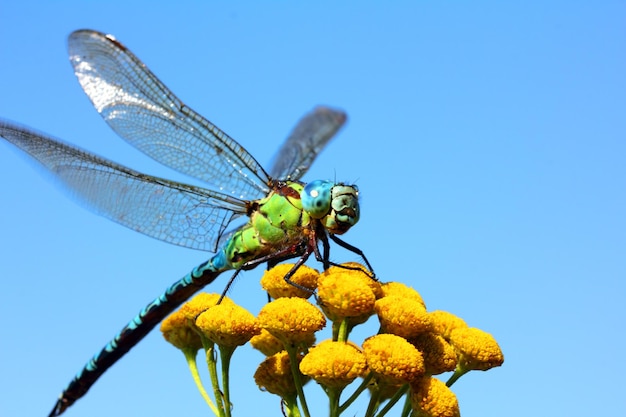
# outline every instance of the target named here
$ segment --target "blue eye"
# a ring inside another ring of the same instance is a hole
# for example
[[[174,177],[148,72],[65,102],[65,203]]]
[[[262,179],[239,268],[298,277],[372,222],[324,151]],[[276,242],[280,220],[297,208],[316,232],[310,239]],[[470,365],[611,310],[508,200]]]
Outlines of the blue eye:
[[[331,197],[331,191],[334,184],[333,182],[321,180],[316,180],[307,184],[304,188],[301,194],[301,199],[303,208],[312,218],[320,219],[326,215],[330,211]]]

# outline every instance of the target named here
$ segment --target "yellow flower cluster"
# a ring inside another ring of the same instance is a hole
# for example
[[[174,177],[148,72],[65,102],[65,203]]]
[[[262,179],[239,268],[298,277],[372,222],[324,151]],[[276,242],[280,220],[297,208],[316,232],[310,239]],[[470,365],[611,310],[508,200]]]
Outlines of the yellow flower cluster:
[[[294,266],[291,264],[280,264],[272,268],[272,273],[264,274],[261,280],[261,286],[268,293],[271,298],[276,299],[284,297],[295,297],[306,298],[310,297],[317,286],[317,280],[320,274],[315,270],[305,265],[299,267],[294,274],[290,277],[290,281],[297,285],[293,285],[284,279]],[[303,289],[310,289],[310,291]]]
[[[179,349],[190,349],[196,351],[202,348],[202,343],[200,337],[187,317],[179,311],[177,311],[161,322],[161,330],[163,335],[166,340]]]
[[[377,409],[388,398],[390,407],[406,394],[415,416],[452,417],[459,415],[458,401],[449,386],[468,370],[485,370],[503,364],[503,355],[494,338],[481,330],[469,327],[463,320],[448,312],[427,310],[425,302],[417,291],[398,282],[381,283],[371,277],[361,264],[349,263],[330,268],[322,274],[308,267],[301,267],[290,277],[296,286],[287,283],[284,278],[294,265],[280,265],[266,272],[261,283],[274,300],[263,307],[256,318],[226,298],[216,306],[219,297],[215,295],[198,295],[162,323],[164,337],[178,348],[199,349],[201,337],[208,339],[220,346],[239,346],[250,340],[252,346],[267,356],[254,375],[258,387],[283,398],[287,415],[300,415],[299,406],[309,415],[302,387],[309,377],[321,385],[329,396],[331,409],[344,410],[362,390],[368,389],[373,394],[368,411]],[[360,345],[349,341],[350,330],[376,316],[380,327],[379,334],[366,338]],[[362,378],[361,385],[344,405],[339,405],[339,396],[344,389],[358,378]],[[316,333],[326,326],[327,319],[332,323],[332,338],[315,345]],[[432,376],[453,371],[447,384]],[[313,293],[306,288],[315,289],[318,307],[305,299]]]
[[[199,330],[209,339],[220,346],[226,346],[233,347],[243,345],[254,336],[260,333],[261,329],[257,320],[251,313],[239,306],[234,304],[219,304],[210,308],[198,316],[195,323]]]
[[[457,398],[445,384],[436,378],[428,377],[423,377],[411,382],[411,389],[410,398],[413,410],[413,417],[460,417],[460,413]]]
[[[315,332],[321,329],[326,325],[326,321],[322,313],[314,306],[303,298],[293,297],[286,297],[277,299],[265,305],[259,313],[258,318],[262,327],[286,345],[291,346],[295,346],[303,344],[310,345],[315,339]]]
[[[366,339],[363,344],[363,350],[370,370],[382,380],[390,384],[395,384],[408,383],[414,380],[425,372],[422,354],[410,343],[402,337],[391,334],[379,334]]]
[[[457,328],[451,332],[449,340],[459,354],[459,366],[465,370],[487,370],[497,366],[501,366],[504,360],[501,350],[492,335],[476,328]]]
[[[291,369],[290,359],[288,354],[284,349],[266,358],[258,367],[254,375],[255,382],[260,388],[283,398],[291,398],[297,394],[296,385]],[[301,360],[302,356],[298,354],[298,359]]]
[[[299,368],[303,374],[309,376],[322,385],[337,388],[342,388],[354,381],[358,377],[364,376],[366,369],[366,361],[364,355],[357,346],[347,343],[329,340],[327,340],[310,349],[301,362]]]

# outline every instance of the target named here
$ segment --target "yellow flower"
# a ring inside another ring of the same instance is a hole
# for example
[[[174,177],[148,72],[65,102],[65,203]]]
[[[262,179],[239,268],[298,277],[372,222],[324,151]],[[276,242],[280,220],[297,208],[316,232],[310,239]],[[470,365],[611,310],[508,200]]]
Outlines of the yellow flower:
[[[397,296],[403,298],[408,298],[413,299],[421,304],[426,307],[422,297],[417,291],[412,288],[405,285],[405,284],[398,282],[389,282],[382,285],[383,297],[393,296]]]
[[[307,298],[311,296],[317,285],[317,280],[320,274],[316,270],[305,265],[300,266],[294,274],[289,278],[292,282],[305,288],[311,289],[311,291],[306,291],[287,282],[284,278],[287,274],[294,266],[293,264],[280,264],[266,271],[261,280],[261,284],[264,290],[274,299],[285,297],[294,297]]]
[[[339,265],[335,265],[326,270],[323,274],[332,274],[344,272],[350,270],[360,275],[363,280],[363,283],[369,286],[375,295],[376,299],[381,298],[383,294],[380,282],[376,279],[371,277],[371,274],[367,268],[361,264],[356,262],[347,262]]]
[[[477,328],[457,328],[450,333],[450,342],[459,354],[459,365],[462,370],[487,370],[502,365],[504,358],[501,349],[492,335]]]
[[[438,334],[442,335],[444,338],[449,339],[451,331],[458,328],[468,327],[464,320],[460,318],[453,314],[446,311],[437,310],[429,313],[433,326],[433,331]]]
[[[442,382],[435,378],[426,376],[413,381],[410,386],[411,388],[410,396],[414,417],[460,417],[460,413],[457,399],[454,393]]]
[[[434,375],[449,371],[454,371],[457,363],[457,357],[454,348],[440,335],[431,332],[427,332],[418,335],[409,341],[422,353],[427,374]]]
[[[411,298],[404,298],[396,296],[389,296],[377,300],[375,304],[375,309],[384,332],[394,334],[408,339],[431,329],[431,320],[423,305],[419,302]]]
[[[197,351],[202,348],[202,343],[200,337],[193,327],[192,322],[189,321],[186,316],[179,311],[176,311],[162,321],[160,328],[164,338],[170,343],[179,349],[189,349]]]
[[[409,382],[424,374],[424,364],[422,355],[416,348],[403,338],[392,334],[379,334],[366,339],[363,344],[363,351],[368,367],[372,371],[383,380],[391,384],[404,383]]]
[[[210,308],[199,315],[196,321],[196,325],[203,333],[206,337],[221,346],[226,346],[233,347],[243,345],[255,335],[260,333],[261,329],[257,320],[253,315],[243,308],[234,304],[220,304]]]
[[[262,329],[260,334],[254,336],[250,341],[252,347],[258,350],[266,356],[271,356],[283,350],[284,348],[283,343],[265,329]]]
[[[305,375],[309,376],[322,385],[335,388],[342,388],[349,384],[356,378],[364,375],[367,367],[364,356],[357,347],[349,343],[326,340],[309,350],[300,363],[300,371]]]
[[[290,298],[279,298],[265,305],[260,311],[258,316],[261,326],[284,343],[291,346],[296,346],[305,343],[310,343],[314,338],[314,333],[324,327],[326,323],[324,316],[317,308],[307,301],[301,298],[292,297]]]
[[[259,366],[254,375],[255,382],[261,390],[265,390],[273,394],[278,395],[283,398],[288,398],[296,395],[296,388],[291,370],[289,356],[286,351],[282,351],[265,359]],[[302,359],[300,354],[299,359]]]
[[[361,322],[366,320],[373,312],[376,295],[375,287],[380,285],[361,270],[347,269],[339,267],[332,267],[320,275],[318,282],[318,298],[320,302],[320,306],[329,318],[334,321],[347,317],[357,317],[361,318]]]
[[[180,312],[188,318],[193,321],[204,311],[216,305],[220,298],[221,294],[210,293],[212,294],[201,292],[182,305]],[[235,304],[228,297],[224,297],[219,304]]]

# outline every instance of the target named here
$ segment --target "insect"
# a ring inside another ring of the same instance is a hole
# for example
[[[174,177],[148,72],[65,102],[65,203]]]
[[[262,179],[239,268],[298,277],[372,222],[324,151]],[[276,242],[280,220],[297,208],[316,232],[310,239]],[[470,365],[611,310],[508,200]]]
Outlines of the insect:
[[[329,261],[329,239],[361,256],[373,275],[371,266],[361,251],[336,237],[346,232],[359,221],[358,189],[354,185],[318,180],[306,184],[299,181],[326,144],[345,122],[344,112],[320,106],[302,118],[280,149],[269,173],[240,145],[210,122],[185,105],[137,58],[112,36],[89,30],[72,32],[68,40],[70,60],[81,86],[105,121],[125,140],[157,161],[211,185],[209,189],[144,174],[10,122],[0,120],[0,136],[25,152],[43,166],[91,210],[132,229],[170,243],[215,253],[210,259],[195,268],[142,310],[80,371],[61,394],[49,416],[58,416],[85,394],[101,375],[144,337],[165,317],[193,294],[214,280],[222,272],[234,269],[233,279],[239,271],[251,269],[266,262],[270,265],[289,258],[299,258],[285,279],[289,278],[312,254],[327,267],[333,263]],[[236,218],[248,219],[243,225],[226,230]]]

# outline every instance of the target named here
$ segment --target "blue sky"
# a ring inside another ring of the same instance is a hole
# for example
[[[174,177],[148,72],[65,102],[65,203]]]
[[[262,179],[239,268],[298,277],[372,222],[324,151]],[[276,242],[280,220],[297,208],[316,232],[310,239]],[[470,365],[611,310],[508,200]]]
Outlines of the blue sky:
[[[428,2],[318,2],[308,5],[285,2],[116,2],[19,2],[0,3],[0,116],[20,122],[147,173],[182,179],[120,141],[93,109],[72,74],[66,52],[66,36],[75,29],[90,28],[114,34],[154,71],[180,98],[241,143],[265,164],[299,117],[320,103],[343,108],[350,114],[347,126],[321,155],[305,178],[338,179],[359,184],[362,197],[362,221],[344,237],[365,251],[381,279],[403,281],[421,292],[429,308],[448,310],[496,336],[506,356],[503,368],[467,375],[454,386],[464,416],[586,415],[624,415],[626,408],[623,392],[626,253],[626,97],[626,5],[622,2],[524,2],[524,6],[476,1],[472,5]],[[46,415],[73,374],[151,299],[210,255],[158,242],[97,217],[69,200],[4,143],[0,147],[0,183],[3,209],[0,218],[0,277],[3,288],[0,321],[3,331],[0,365],[0,415]],[[182,356],[153,332],[98,382],[66,415],[203,415],[208,412],[191,383]],[[277,398],[257,391],[250,376],[262,356],[246,347],[235,354],[235,415],[279,415]],[[266,298],[257,284],[261,271],[250,271],[239,278],[229,295],[256,314]],[[354,255],[335,249],[334,260],[354,260]],[[228,278],[224,275],[209,289],[219,293]]]

